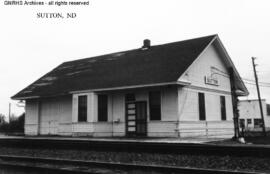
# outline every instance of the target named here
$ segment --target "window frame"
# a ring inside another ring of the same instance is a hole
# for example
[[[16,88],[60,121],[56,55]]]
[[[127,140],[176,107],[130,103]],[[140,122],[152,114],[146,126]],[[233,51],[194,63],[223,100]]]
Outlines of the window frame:
[[[254,120],[254,128],[262,128],[262,119],[260,118],[254,118],[253,122]],[[257,124],[258,123],[260,124]]]
[[[136,101],[136,97],[134,93],[128,93],[126,94],[125,95],[125,102],[132,102]]]
[[[206,114],[205,99],[205,94],[201,92],[199,92],[198,95],[198,100],[199,116],[199,120],[202,121],[206,121]]]
[[[226,121],[227,120],[226,105],[226,100],[225,96],[220,96],[220,105],[221,115],[221,119],[222,121]]]
[[[77,121],[80,122],[87,122],[88,110],[87,112],[88,108],[88,96],[86,95],[79,95],[78,98],[78,116]],[[83,99],[86,101],[81,101]]]
[[[266,104],[266,112],[267,116],[270,116],[270,104]]]
[[[162,103],[161,91],[158,90],[154,91],[149,91],[148,95],[149,103],[149,120],[152,121],[161,121],[162,119],[162,114],[161,110],[162,106],[161,107]],[[158,104],[153,104],[153,98],[152,94],[153,96],[156,92],[158,94],[158,98],[159,98]],[[157,113],[159,114],[156,114]]]
[[[242,118],[240,118],[239,121],[239,126],[240,128],[244,128],[246,125],[246,119]]]
[[[98,94],[98,104],[97,119],[98,122],[107,122],[108,120],[108,95],[104,94]],[[105,100],[105,105],[101,102],[104,102]],[[102,110],[105,109],[105,111]],[[102,98],[103,97],[105,98]],[[106,115],[103,115],[104,114]]]

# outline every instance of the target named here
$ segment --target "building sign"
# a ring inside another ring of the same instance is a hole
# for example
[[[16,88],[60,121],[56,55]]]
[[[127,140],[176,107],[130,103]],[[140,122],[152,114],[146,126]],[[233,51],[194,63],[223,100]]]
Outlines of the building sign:
[[[217,86],[219,85],[218,80],[219,79],[209,76],[205,76],[205,84],[207,84]]]

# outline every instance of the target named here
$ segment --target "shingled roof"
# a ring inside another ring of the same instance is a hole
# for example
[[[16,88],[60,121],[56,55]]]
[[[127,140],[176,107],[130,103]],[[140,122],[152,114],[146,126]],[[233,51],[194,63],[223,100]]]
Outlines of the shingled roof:
[[[60,65],[30,85],[12,97],[14,99],[21,99],[35,97],[43,97],[63,95],[68,94],[73,91],[87,90],[120,87],[124,87],[138,85],[157,84],[171,82],[176,82],[177,80],[207,46],[217,35],[212,35],[204,37],[188,40],[160,45],[152,46],[148,49],[137,49],[126,51],[95,57],[66,62],[65,62]]]

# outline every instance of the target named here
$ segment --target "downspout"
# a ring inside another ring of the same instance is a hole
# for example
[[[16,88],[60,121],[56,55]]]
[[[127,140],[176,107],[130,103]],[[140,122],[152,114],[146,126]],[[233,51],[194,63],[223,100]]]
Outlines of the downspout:
[[[238,101],[239,101],[237,97],[236,91],[235,78],[234,72],[232,67],[230,67],[229,70],[230,77],[231,89],[231,94],[233,110],[233,114],[234,128],[234,138],[239,138],[239,111],[237,105],[238,107]]]

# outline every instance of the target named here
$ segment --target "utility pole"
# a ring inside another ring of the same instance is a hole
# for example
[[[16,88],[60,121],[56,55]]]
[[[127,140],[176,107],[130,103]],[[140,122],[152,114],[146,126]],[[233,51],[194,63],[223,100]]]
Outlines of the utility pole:
[[[234,71],[233,71],[232,67],[228,69],[230,75],[231,91],[233,110],[233,114],[234,128],[234,137],[235,139],[239,138],[240,135],[239,130],[239,119],[238,104],[238,100],[236,92],[235,81]]]
[[[258,79],[256,69],[255,59],[257,58],[253,57],[252,58],[253,67],[255,79],[257,90],[258,97],[260,109],[261,117],[262,121],[263,135],[264,136],[266,136],[265,124],[263,112],[260,93],[258,82]]]

